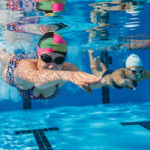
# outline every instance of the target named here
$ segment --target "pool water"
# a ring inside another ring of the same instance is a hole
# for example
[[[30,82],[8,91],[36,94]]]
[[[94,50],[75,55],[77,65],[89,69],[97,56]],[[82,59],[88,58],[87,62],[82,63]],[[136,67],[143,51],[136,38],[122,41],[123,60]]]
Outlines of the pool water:
[[[1,79],[0,80],[0,150],[91,150],[150,150],[150,96],[149,92],[150,86],[150,80],[145,80],[139,83],[136,90],[126,89],[119,90],[114,88],[110,88],[106,90],[101,89],[93,90],[91,95],[85,92],[75,85],[68,83],[61,88],[60,94],[54,101],[45,101],[43,100],[31,101],[30,105],[31,107],[25,110],[23,101],[16,88],[10,86]],[[150,70],[150,64],[149,60],[150,56],[150,44],[142,46],[144,40],[150,43],[150,9],[149,0],[129,0],[120,2],[116,0],[117,4],[113,3],[105,4],[111,0],[67,0],[65,10],[56,16],[44,16],[44,13],[37,11],[33,0],[1,0],[0,5],[0,48],[6,48],[8,52],[23,53],[35,57],[36,47],[41,35],[39,27],[60,23],[63,23],[67,27],[57,31],[63,36],[67,43],[68,47],[68,52],[66,61],[77,65],[83,71],[90,73],[88,50],[93,48],[95,57],[99,55],[103,59],[110,70],[115,70],[124,67],[126,58],[132,53],[138,54],[143,62],[144,70]],[[19,6],[18,11],[12,4],[12,9],[8,8],[8,3],[16,2]],[[129,48],[119,45],[133,43],[135,47]],[[101,3],[94,7],[92,5],[97,2]],[[101,103],[109,103],[104,105]]]
[[[29,150],[35,150],[39,149],[46,150],[50,149],[57,150],[111,150],[131,150],[135,149],[140,150],[149,150],[150,144],[150,124],[149,120],[150,110],[149,112],[150,103],[139,103],[135,104],[127,103],[129,104],[107,105],[96,105],[77,107],[63,107],[51,109],[39,110],[29,111],[31,110],[21,111],[3,112],[0,116],[0,136],[1,134],[0,148],[1,150],[5,149],[12,150],[22,150],[20,149]],[[37,131],[39,138],[43,136],[45,140],[40,140],[35,136],[35,131]],[[39,130],[40,129],[45,133],[42,136]],[[53,128],[52,130],[46,131],[46,128]],[[123,125],[120,123],[128,123],[127,125]],[[139,124],[145,124],[146,128]]]

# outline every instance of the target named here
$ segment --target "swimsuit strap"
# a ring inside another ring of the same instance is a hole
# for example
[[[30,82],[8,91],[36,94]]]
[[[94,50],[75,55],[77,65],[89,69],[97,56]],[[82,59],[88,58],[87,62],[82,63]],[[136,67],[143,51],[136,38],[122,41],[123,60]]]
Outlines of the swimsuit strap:
[[[122,86],[117,85],[114,81],[112,81],[113,85],[113,87],[117,88],[118,89],[122,89],[124,87]]]
[[[114,81],[113,82],[112,80],[113,87],[117,88],[118,89],[122,89],[124,87],[122,86],[117,85]],[[108,70],[103,74],[102,78],[107,75],[113,73],[113,70]]]

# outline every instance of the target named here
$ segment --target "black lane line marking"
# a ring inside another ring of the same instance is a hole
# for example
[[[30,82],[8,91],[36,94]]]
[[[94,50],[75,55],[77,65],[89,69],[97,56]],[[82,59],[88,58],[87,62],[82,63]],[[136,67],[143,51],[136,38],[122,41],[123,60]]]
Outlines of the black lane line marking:
[[[51,145],[46,136],[44,132],[51,131],[57,131],[60,129],[56,127],[53,128],[45,128],[41,129],[27,130],[15,131],[16,136],[17,135],[22,134],[26,134],[33,133],[34,136],[40,150],[53,150]]]
[[[138,122],[129,122],[119,123],[125,126],[126,125],[139,125],[149,130],[150,130],[150,121],[142,121]]]
[[[102,103],[105,104],[110,103],[109,90],[109,88],[107,87],[102,87]]]
[[[112,64],[112,57],[110,57],[108,56],[108,52],[109,51],[105,50],[101,52],[101,58],[102,62],[107,66],[108,69],[108,65],[111,64]],[[109,88],[107,87],[102,87],[102,103],[105,104],[110,103]]]
[[[28,99],[24,99],[23,97],[23,109],[31,109],[32,108],[31,103],[32,102]]]

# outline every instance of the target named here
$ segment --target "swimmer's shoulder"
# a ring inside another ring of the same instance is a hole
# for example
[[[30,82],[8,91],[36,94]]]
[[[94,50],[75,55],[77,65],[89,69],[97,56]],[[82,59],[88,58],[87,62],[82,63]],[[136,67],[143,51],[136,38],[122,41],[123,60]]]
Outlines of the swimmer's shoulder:
[[[19,67],[28,68],[28,67],[36,69],[37,67],[37,59],[22,59],[22,61],[21,59],[17,68]]]
[[[75,64],[69,63],[64,63],[63,70],[70,71],[79,71],[80,70]]]
[[[126,72],[126,69],[124,68],[120,68],[116,70],[111,74],[116,75],[118,75],[125,76]]]

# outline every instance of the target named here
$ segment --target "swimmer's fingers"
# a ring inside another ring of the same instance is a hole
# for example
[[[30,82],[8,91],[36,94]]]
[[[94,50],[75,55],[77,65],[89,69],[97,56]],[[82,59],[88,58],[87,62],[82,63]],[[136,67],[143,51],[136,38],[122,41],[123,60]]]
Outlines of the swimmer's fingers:
[[[134,88],[133,86],[133,90],[136,90],[135,86]]]
[[[91,84],[95,84],[99,82],[100,82],[101,78],[98,77],[94,75],[89,74],[84,72],[79,71],[74,73],[73,73],[70,79],[71,82],[79,86],[89,86]]]
[[[130,88],[134,90],[136,90],[136,87],[132,85],[130,85]]]

